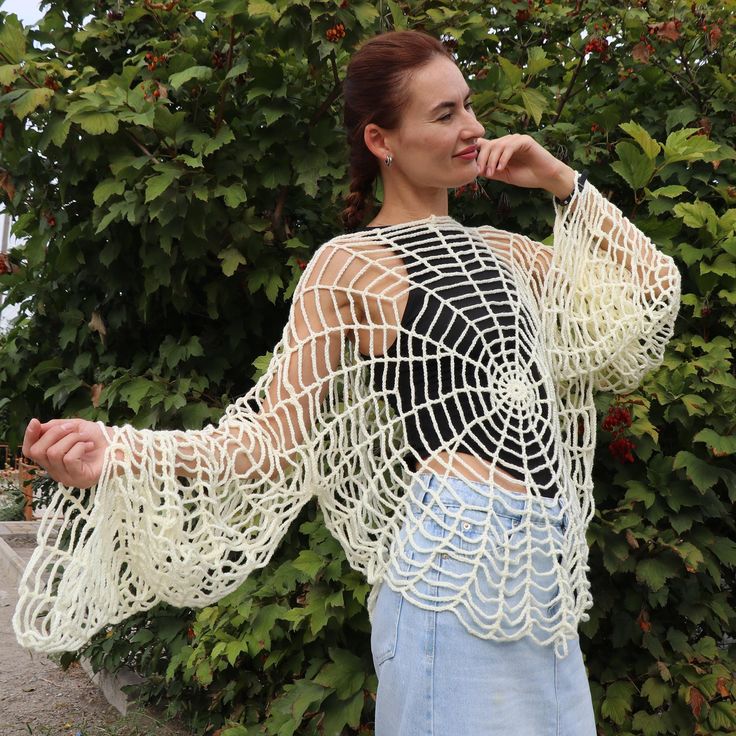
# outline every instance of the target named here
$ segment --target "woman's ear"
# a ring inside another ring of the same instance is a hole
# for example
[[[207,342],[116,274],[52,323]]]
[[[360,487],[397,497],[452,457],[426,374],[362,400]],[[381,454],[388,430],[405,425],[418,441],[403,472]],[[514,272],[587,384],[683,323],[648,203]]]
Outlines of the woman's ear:
[[[369,151],[375,155],[380,160],[384,160],[388,154],[392,154],[388,141],[386,139],[386,135],[382,128],[372,122],[364,127],[364,142]]]

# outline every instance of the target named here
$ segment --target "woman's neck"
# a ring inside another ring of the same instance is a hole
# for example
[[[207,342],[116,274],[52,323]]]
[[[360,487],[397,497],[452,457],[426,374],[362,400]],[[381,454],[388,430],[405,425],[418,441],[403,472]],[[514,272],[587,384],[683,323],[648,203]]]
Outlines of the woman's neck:
[[[386,183],[384,191],[383,203],[380,210],[373,218],[369,225],[394,225],[426,218],[431,215],[444,216],[448,215],[448,193],[446,188],[419,189],[402,187],[403,188],[393,187]]]

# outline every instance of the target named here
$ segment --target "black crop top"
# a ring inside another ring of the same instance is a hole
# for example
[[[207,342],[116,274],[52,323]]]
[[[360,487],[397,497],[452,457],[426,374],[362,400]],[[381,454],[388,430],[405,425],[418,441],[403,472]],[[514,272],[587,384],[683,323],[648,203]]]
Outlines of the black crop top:
[[[540,344],[529,344],[529,335],[536,335],[535,320],[518,298],[509,266],[501,262],[485,242],[469,238],[467,229],[443,226],[439,234],[425,225],[397,228],[386,242],[404,261],[411,284],[398,336],[383,355],[369,356],[359,353],[362,358],[375,357],[371,365],[375,389],[385,391],[390,405],[402,419],[408,444],[414,453],[402,459],[415,472],[418,458],[427,457],[432,450],[456,440],[455,449],[491,461],[496,453],[498,467],[521,482],[533,481],[542,496],[553,497],[559,480],[560,460],[553,430],[552,386],[546,386],[539,368]]]

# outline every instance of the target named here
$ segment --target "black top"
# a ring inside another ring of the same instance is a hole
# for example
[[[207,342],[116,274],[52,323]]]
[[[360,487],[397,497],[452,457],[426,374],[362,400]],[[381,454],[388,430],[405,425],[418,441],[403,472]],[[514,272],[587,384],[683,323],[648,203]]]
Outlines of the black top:
[[[530,343],[529,335],[536,335],[538,323],[519,300],[509,268],[497,259],[490,247],[473,240],[462,226],[443,225],[438,233],[424,224],[394,229],[389,240],[406,265],[411,285],[398,336],[383,355],[369,356],[359,353],[362,358],[374,358],[371,368],[375,390],[385,393],[392,408],[403,420],[406,439],[414,454],[403,459],[414,472],[418,458],[428,456],[429,451],[444,446],[492,461],[491,453],[498,452],[498,467],[521,482],[533,479],[541,495],[553,498],[560,463],[553,437],[551,396],[538,364],[540,346]]]

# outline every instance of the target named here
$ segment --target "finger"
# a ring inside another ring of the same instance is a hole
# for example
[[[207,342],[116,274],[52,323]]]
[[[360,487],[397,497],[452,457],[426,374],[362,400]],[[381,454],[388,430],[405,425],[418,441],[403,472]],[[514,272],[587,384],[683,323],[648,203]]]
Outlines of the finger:
[[[50,462],[50,468],[55,468],[64,467],[65,456],[77,443],[86,444],[86,442],[78,432],[71,432],[60,439],[47,449],[46,456]]]
[[[22,452],[25,457],[30,457],[31,446],[39,439],[42,433],[39,420],[35,418],[32,418],[27,426],[24,436],[22,448]]]
[[[66,451],[62,459],[63,465],[70,477],[74,479],[76,483],[80,483],[82,480],[81,476],[86,458],[89,452],[94,449],[94,443],[83,441],[77,441],[73,446]]]
[[[490,155],[487,168],[489,176],[494,176],[496,172],[497,166],[498,161],[505,149],[505,146],[497,146],[493,148]]]
[[[509,161],[515,152],[515,148],[510,147],[506,148],[500,156],[497,165],[496,170],[500,171],[504,170]]]
[[[489,157],[490,153],[492,147],[490,141],[482,141],[481,144],[480,150],[477,158],[477,162],[481,175],[485,175]]]
[[[52,419],[40,424],[41,428],[45,431],[50,428],[61,425],[66,424],[77,424],[83,421],[77,418],[58,418]]]
[[[65,428],[62,424],[58,424],[49,429],[31,445],[27,456],[45,468],[49,462],[47,455],[47,450],[60,439],[69,433],[71,429]]]

